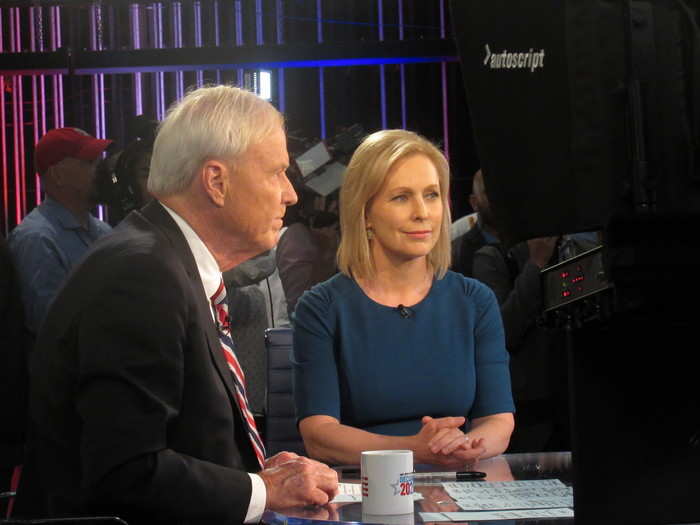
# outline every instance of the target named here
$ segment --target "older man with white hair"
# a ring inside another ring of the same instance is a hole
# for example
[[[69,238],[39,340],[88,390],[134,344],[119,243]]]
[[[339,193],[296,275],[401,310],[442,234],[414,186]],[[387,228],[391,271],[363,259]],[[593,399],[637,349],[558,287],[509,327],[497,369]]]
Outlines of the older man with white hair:
[[[42,515],[116,514],[132,525],[140,523],[257,523],[264,510],[327,503],[337,492],[337,473],[323,464],[286,452],[267,458],[247,402],[245,382],[230,336],[222,272],[276,245],[286,208],[298,199],[285,173],[289,163],[282,116],[268,103],[246,91],[225,85],[197,89],[173,106],[161,124],[154,145],[148,189],[155,199],[141,210],[131,213],[114,233],[99,242],[74,273],[50,309],[31,363],[30,461],[18,493],[18,510],[39,509]]]

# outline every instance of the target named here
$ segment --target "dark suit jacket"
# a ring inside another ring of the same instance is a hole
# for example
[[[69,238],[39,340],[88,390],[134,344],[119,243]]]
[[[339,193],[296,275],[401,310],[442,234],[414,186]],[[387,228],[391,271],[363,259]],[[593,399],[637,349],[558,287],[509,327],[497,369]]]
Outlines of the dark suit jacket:
[[[515,245],[506,256],[499,245],[484,246],[473,255],[473,277],[488,285],[495,293],[500,306],[506,337],[506,345],[511,357],[510,364],[513,395],[517,411],[517,423],[508,452],[532,452],[546,450],[553,441],[560,442],[563,438],[557,433],[567,422],[566,352],[562,331],[537,326],[536,320],[542,309],[542,294],[540,269],[529,260],[529,249],[526,241]],[[568,448],[554,448],[559,451]]]
[[[221,348],[193,255],[177,225],[159,203],[153,201],[141,211],[130,214],[119,228],[95,244],[84,260],[76,267],[50,309],[30,361],[30,458],[18,496],[18,512],[32,510],[55,515],[116,514],[131,523],[198,523],[214,520],[218,523],[242,523],[252,494],[250,479],[246,472],[259,470],[232,392],[234,388]]]
[[[452,254],[452,262],[451,269],[467,277],[473,277],[473,261],[475,253],[482,247],[488,244],[478,223],[475,226],[471,228],[464,234],[454,239],[451,244]]]

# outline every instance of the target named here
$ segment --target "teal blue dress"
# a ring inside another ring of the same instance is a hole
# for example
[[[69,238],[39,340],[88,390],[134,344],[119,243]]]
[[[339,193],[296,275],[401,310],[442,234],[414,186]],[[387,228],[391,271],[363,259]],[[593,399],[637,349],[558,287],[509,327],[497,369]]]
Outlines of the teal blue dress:
[[[448,271],[444,278],[434,281],[429,293],[421,302],[404,310],[379,304],[367,297],[356,282],[341,273],[305,292],[298,304],[295,315],[293,360],[295,401],[298,420],[314,415],[330,415],[344,424],[385,435],[413,435],[421,429],[421,417],[465,416],[468,420],[504,412],[514,412],[509,371],[509,361],[499,307],[493,292],[480,282]]]

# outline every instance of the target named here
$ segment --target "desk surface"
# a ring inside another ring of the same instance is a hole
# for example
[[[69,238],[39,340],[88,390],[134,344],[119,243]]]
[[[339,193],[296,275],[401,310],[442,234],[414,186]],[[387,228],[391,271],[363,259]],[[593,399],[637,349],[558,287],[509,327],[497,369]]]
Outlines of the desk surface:
[[[262,521],[271,525],[310,525],[322,522],[344,522],[389,523],[393,525],[417,525],[423,523],[418,513],[423,512],[438,512],[455,511],[454,502],[440,485],[418,485],[414,489],[423,495],[423,499],[415,502],[414,515],[395,517],[379,520],[375,518],[363,520],[361,503],[334,505],[311,510],[305,509],[290,509],[284,512],[266,512]],[[572,484],[571,452],[550,452],[552,453],[508,454],[482,461],[474,468],[487,473],[486,481],[499,481],[545,479],[559,479],[567,484]],[[524,524],[533,525],[537,523],[573,523],[573,519],[550,519],[544,520],[508,520],[487,522],[495,524]],[[360,482],[357,474],[349,476],[342,475],[342,466],[340,482]],[[417,470],[445,470],[437,468],[433,469],[417,467]],[[447,525],[450,523],[441,521],[439,525]]]

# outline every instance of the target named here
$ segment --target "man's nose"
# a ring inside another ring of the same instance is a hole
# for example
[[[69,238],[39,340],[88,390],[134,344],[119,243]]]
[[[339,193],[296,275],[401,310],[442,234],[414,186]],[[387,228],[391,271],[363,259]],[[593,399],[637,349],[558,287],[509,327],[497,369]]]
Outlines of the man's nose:
[[[291,206],[297,203],[298,197],[291,182],[286,174],[283,174],[283,182],[284,186],[283,188],[282,195],[283,203],[287,206]]]

